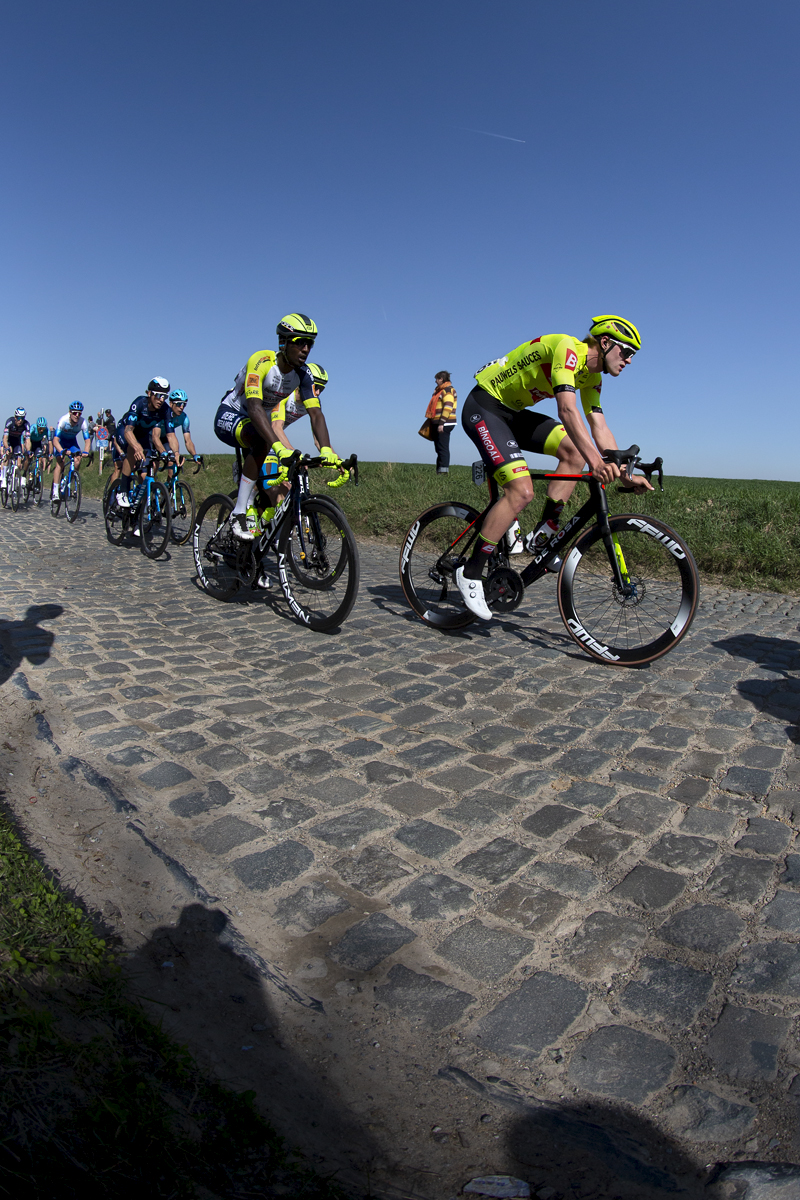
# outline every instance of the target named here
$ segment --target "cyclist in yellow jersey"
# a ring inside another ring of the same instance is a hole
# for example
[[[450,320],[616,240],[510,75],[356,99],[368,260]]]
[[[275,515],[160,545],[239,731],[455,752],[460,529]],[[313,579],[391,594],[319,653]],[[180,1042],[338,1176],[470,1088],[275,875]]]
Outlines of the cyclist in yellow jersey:
[[[482,584],[482,573],[486,562],[517,517],[533,498],[533,488],[522,450],[557,456],[556,474],[578,474],[586,464],[594,478],[607,485],[621,476],[625,484],[642,491],[651,487],[643,477],[628,478],[626,472],[602,460],[603,451],[619,448],[606,422],[600,402],[603,374],[618,376],[642,346],[638,331],[632,323],[612,314],[594,317],[589,334],[582,340],[563,334],[544,335],[520,346],[502,358],[487,364],[475,374],[476,382],[462,409],[462,425],[502,490],[502,495],[486,516],[470,560],[455,575],[467,608],[486,621],[491,619]],[[561,511],[575,488],[574,480],[550,481],[538,532],[526,539],[526,548],[531,549],[539,532],[549,525],[548,533],[556,531]],[[541,401],[556,398],[559,420],[530,410]],[[580,416],[575,398],[578,390],[589,430]]]
[[[286,479],[285,461],[294,452],[285,436],[279,437],[271,416],[281,402],[292,396],[309,412],[315,439],[327,466],[341,469],[341,460],[332,449],[326,423],[314,392],[314,380],[306,365],[308,355],[317,335],[317,326],[306,314],[294,313],[282,318],[277,327],[279,351],[266,350],[253,353],[236,377],[233,387],[223,396],[215,418],[214,429],[218,438],[228,445],[247,450],[237,498],[231,516],[233,534],[240,540],[253,540],[259,528],[259,517],[252,504],[260,469],[265,486],[278,485]]]

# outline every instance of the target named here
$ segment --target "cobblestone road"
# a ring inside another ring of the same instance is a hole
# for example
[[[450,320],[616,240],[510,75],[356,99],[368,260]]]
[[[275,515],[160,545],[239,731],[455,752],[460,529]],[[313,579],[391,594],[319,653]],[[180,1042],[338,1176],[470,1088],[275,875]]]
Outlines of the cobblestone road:
[[[280,604],[222,605],[196,590],[188,547],[159,563],[106,543],[97,505],[74,528],[41,512],[0,513],[9,677],[19,667],[36,692],[73,775],[88,763],[130,806],[139,829],[233,914],[249,943],[299,995],[319,998],[328,1012],[367,997],[402,1028],[428,1030],[433,1061],[424,1070],[492,1097],[585,1100],[638,1113],[698,1164],[737,1157],[797,1161],[800,854],[794,846],[800,777],[794,742],[800,707],[800,600],[706,588],[692,632],[677,650],[645,671],[618,671],[581,658],[560,624],[551,580],[542,581],[511,618],[445,638],[411,619],[398,587],[395,550],[362,546],[362,586],[355,612],[338,635],[314,635],[292,622]],[[62,616],[32,607],[63,605]]]

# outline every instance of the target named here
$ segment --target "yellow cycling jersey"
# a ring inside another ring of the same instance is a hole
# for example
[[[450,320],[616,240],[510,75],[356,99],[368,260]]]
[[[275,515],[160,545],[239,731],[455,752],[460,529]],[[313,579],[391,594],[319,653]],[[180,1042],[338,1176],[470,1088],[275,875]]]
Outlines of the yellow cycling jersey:
[[[321,408],[319,399],[313,396],[305,400],[301,399],[299,389],[297,389],[288,396],[281,399],[271,411],[270,418],[272,422],[281,421],[285,427],[291,425],[308,411],[315,408]]]
[[[302,402],[314,408],[316,402],[313,391],[313,378],[305,365],[301,365],[284,374],[277,363],[277,352],[269,350],[255,352],[236,376],[234,387],[225,397],[226,403],[241,411],[246,411],[246,402],[251,399],[260,400],[265,408],[272,408],[295,391]]]
[[[602,381],[601,374],[588,371],[586,365],[588,347],[586,343],[568,335],[554,334],[539,337],[518,347],[502,358],[488,363],[474,375],[478,385],[508,408],[518,412],[564,390],[573,392],[580,390],[583,408],[587,417],[591,412],[601,413],[600,396]]]

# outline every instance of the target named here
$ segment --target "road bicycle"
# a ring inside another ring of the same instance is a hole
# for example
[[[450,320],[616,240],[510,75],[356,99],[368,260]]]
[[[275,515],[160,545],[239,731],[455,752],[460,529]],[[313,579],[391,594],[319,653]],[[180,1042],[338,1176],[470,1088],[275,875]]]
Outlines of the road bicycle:
[[[42,462],[46,461],[44,453],[34,453],[31,465],[30,465],[27,478],[28,486],[28,497],[32,497],[36,506],[41,506],[44,493],[44,482]]]
[[[69,459],[68,466],[63,471],[56,497],[51,496],[50,507],[51,513],[54,517],[58,517],[61,505],[64,504],[67,519],[71,524],[76,521],[80,511],[82,492],[82,484],[76,463],[84,456],[84,452],[77,449],[63,451],[63,459]]]
[[[322,459],[297,453],[288,462],[289,491],[261,533],[252,542],[235,539],[229,518],[235,502],[232,496],[217,493],[207,498],[200,507],[193,533],[193,552],[199,583],[211,595],[226,602],[235,599],[245,588],[255,594],[273,587],[269,572],[277,570],[280,586],[294,616],[314,631],[327,631],[340,625],[352,611],[359,585],[359,557],[355,538],[339,505],[329,496],[310,493],[308,470],[326,466]],[[358,481],[357,457],[353,455],[341,465],[351,471],[354,484]],[[269,503],[259,481],[258,494],[263,508]]]
[[[532,480],[575,480],[589,484],[589,498],[577,512],[537,550],[532,560],[520,573],[510,567],[503,538],[490,560],[485,592],[488,608],[501,615],[512,611],[521,603],[525,588],[549,572],[558,572],[557,595],[560,614],[571,637],[590,657],[610,666],[637,666],[651,661],[668,652],[684,637],[694,618],[699,596],[698,572],[690,550],[679,534],[661,521],[638,514],[610,516],[605,486],[587,474],[569,475],[529,471]],[[440,630],[462,629],[477,619],[465,606],[455,580],[455,570],[466,563],[486,514],[499,496],[498,484],[489,476],[490,502],[482,513],[459,501],[435,505],[421,514],[408,531],[401,550],[400,573],[404,594],[413,611],[426,623]],[[649,480],[656,471],[663,492],[663,460],[641,464],[638,445],[626,450],[605,452],[604,459],[619,466],[638,467]],[[472,473],[476,482],[482,482],[483,463],[476,463]]]
[[[130,507],[118,504],[118,496],[122,488],[121,480],[116,481],[103,505],[107,537],[111,544],[119,546],[129,534],[139,535],[141,552],[150,559],[158,558],[164,551],[170,539],[171,531],[170,499],[165,485],[154,478],[160,457],[157,453],[149,452],[137,468],[140,474],[140,482],[131,481],[129,493]]]
[[[194,493],[190,484],[179,477],[185,463],[178,465],[174,454],[168,454],[166,465],[169,472],[166,485],[169,496],[171,509],[171,539],[177,546],[187,543],[191,537],[196,515],[196,503]],[[203,456],[197,456],[196,465],[193,475],[197,475],[205,466]]]
[[[14,453],[6,465],[5,478],[4,482],[0,488],[0,502],[4,508],[10,499],[12,511],[18,511],[22,498],[23,489],[22,480],[24,478],[21,466],[21,456]]]

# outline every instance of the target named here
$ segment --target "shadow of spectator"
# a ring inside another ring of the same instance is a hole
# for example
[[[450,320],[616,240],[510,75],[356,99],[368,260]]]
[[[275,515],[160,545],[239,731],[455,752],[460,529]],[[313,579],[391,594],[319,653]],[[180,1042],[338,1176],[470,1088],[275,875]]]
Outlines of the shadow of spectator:
[[[800,642],[789,639],[742,634],[717,641],[713,645],[725,651],[733,658],[743,659],[758,666],[761,674],[739,681],[736,685],[737,692],[760,712],[787,722],[786,734],[793,740],[798,740],[797,726],[800,719],[800,679],[794,673],[800,671]]]
[[[187,1045],[198,1063],[234,1092],[254,1091],[258,1109],[290,1146],[300,1148],[311,1166],[362,1194],[378,1149],[350,1112],[347,1101],[321,1067],[316,1072],[285,1044],[291,1033],[283,1029],[256,966],[233,948],[229,922],[224,913],[194,902],[183,909],[176,926],[159,926],[146,943],[127,962],[134,992],[173,1038]],[[320,1003],[298,992],[296,1000],[289,998],[313,1042],[323,1043],[326,1018]]]
[[[43,664],[50,656],[55,634],[40,626],[40,622],[53,620],[61,616],[64,611],[62,606],[56,604],[30,605],[23,619],[15,621],[9,620],[0,620],[0,685],[6,682],[19,668],[25,659],[35,666]]]

